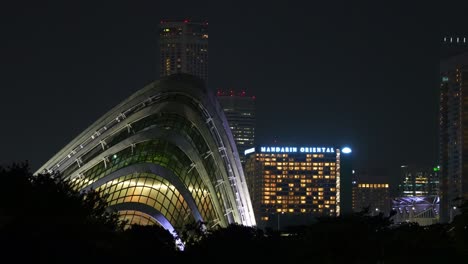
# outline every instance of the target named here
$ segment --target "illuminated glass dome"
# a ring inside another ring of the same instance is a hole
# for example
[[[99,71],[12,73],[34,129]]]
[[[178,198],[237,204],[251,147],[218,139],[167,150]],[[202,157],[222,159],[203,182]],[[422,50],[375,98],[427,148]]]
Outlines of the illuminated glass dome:
[[[178,74],[152,83],[134,94],[107,113],[72,141],[38,170],[36,173],[58,171],[79,190],[95,189],[107,197],[111,208],[116,211],[131,224],[159,224],[170,231],[178,230],[189,223],[202,222],[209,228],[219,225],[224,227],[232,223],[236,223],[251,226],[255,225],[255,220],[248,191],[234,141],[223,112],[214,95],[207,93],[202,81],[190,75]]]

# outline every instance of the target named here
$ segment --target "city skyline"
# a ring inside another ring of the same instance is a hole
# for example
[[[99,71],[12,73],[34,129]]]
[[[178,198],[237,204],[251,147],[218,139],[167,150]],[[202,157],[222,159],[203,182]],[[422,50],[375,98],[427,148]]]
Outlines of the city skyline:
[[[3,120],[14,128],[2,131],[0,163],[29,159],[34,170],[43,163],[105,111],[143,86],[158,78],[158,24],[161,19],[172,18],[206,19],[211,22],[212,39],[210,49],[210,80],[215,88],[239,87],[257,95],[257,117],[256,144],[267,144],[273,142],[303,144],[313,138],[316,143],[351,144],[356,160],[355,167],[377,167],[398,171],[399,165],[409,163],[430,167],[437,163],[437,130],[439,46],[443,36],[448,34],[463,35],[455,20],[431,20],[437,12],[432,8],[428,13],[411,16],[417,7],[410,4],[403,10],[397,3],[386,11],[383,7],[353,6],[343,3],[342,7],[308,5],[282,8],[274,4],[264,10],[262,5],[254,3],[249,10],[231,3],[225,8],[204,10],[204,6],[188,5],[180,9],[170,4],[139,7],[116,4],[114,13],[100,14],[107,7],[97,5],[89,10],[85,4],[75,9],[67,5],[50,7],[29,6],[24,8],[18,6],[5,9],[20,16],[4,15],[6,42],[2,44],[2,71],[7,74],[2,82],[1,111],[7,114]],[[368,24],[369,19],[376,20],[375,24]],[[299,134],[290,131],[304,131]],[[391,178],[397,175],[389,173]]]

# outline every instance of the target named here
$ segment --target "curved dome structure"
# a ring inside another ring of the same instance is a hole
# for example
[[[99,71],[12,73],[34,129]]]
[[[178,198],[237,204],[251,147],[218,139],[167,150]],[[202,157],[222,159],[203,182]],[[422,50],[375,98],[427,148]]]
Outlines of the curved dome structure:
[[[170,231],[178,230],[187,224],[199,221],[204,222],[208,228],[219,225],[224,227],[231,223],[236,223],[251,226],[256,224],[247,187],[233,138],[222,109],[213,95],[207,93],[201,80],[189,75],[173,75],[155,82],[143,88],[115,107],[83,132],[39,169],[36,173],[58,171],[79,190],[95,189],[107,197],[110,206],[131,223],[148,224],[158,223]]]

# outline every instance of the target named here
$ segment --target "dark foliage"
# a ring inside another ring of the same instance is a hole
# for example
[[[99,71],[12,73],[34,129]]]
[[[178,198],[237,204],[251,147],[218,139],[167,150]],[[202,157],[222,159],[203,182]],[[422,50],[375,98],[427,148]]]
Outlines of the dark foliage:
[[[264,232],[260,229],[233,224],[225,228],[215,228],[207,230],[204,223],[196,223],[186,226],[180,233],[180,238],[184,241],[185,251],[177,251],[174,236],[160,226],[134,226],[124,230],[115,213],[108,211],[108,206],[104,199],[95,192],[80,193],[74,190],[57,175],[46,174],[33,176],[29,171],[27,164],[15,164],[7,168],[0,168],[0,178],[3,188],[0,194],[0,252],[4,259],[11,259],[15,262],[66,263],[101,262],[154,262],[158,261],[185,262],[208,262],[212,260],[230,262],[231,258],[260,260],[267,263],[287,262],[292,263],[306,260],[317,263],[437,263],[468,258],[468,201],[459,208],[461,212],[451,224],[438,224],[430,226],[422,226],[412,223],[396,225],[392,223],[391,216],[378,215],[371,217],[367,211],[334,218],[319,218],[315,223],[308,226],[295,226],[281,232],[269,230]]]
[[[140,227],[136,226],[124,231],[122,223],[118,221],[117,214],[108,210],[107,202],[94,191],[83,193],[73,190],[67,182],[60,179],[60,175],[45,174],[33,176],[30,172],[27,163],[15,164],[7,168],[0,168],[0,179],[4,187],[0,195],[0,249],[4,257],[9,256],[17,262],[42,262],[77,263],[91,260],[98,261],[107,261],[111,260],[143,258],[144,254],[137,254],[138,249],[144,249],[148,253],[163,252],[168,255],[175,253],[174,240],[169,232],[159,227]]]

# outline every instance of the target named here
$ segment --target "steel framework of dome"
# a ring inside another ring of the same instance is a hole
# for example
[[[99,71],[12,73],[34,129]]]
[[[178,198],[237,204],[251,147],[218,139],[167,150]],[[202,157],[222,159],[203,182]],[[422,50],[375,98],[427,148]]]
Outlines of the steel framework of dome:
[[[103,116],[60,151],[39,169],[36,173],[47,172],[60,172],[63,178],[70,181],[73,187],[79,190],[95,189],[107,197],[111,209],[116,210],[130,224],[159,224],[172,232],[181,228],[190,223],[203,222],[206,227],[223,226],[233,223],[252,226],[256,224],[243,172],[232,135],[223,112],[215,96],[207,92],[202,81],[192,76],[178,74],[152,83],[132,95]]]

